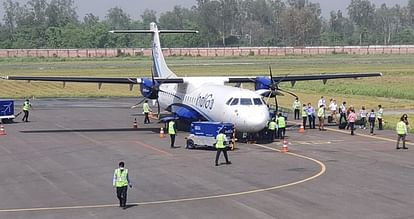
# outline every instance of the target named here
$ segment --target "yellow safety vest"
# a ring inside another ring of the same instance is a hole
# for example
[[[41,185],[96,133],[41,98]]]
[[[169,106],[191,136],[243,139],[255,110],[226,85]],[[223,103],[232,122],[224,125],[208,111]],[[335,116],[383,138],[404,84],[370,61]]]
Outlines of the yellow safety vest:
[[[324,116],[324,108],[319,108],[318,111],[318,115],[317,113],[318,117],[320,117],[324,118],[325,114]]]
[[[222,133],[221,133],[217,135],[216,138],[217,142],[216,143],[216,148],[220,149],[225,148],[224,142],[225,140],[225,135]]]
[[[23,105],[23,110],[27,111],[31,108],[31,104],[29,102],[25,101]]]
[[[286,124],[285,117],[282,116],[278,118],[278,127],[281,128],[285,128],[286,126]]]
[[[171,135],[175,135],[176,133],[174,128],[175,122],[174,121],[170,121],[168,124],[168,133]]]
[[[276,129],[276,122],[272,121],[270,121],[268,125],[268,129],[273,131],[274,130]]]
[[[397,127],[396,128],[397,134],[401,135],[406,134],[406,124],[402,121],[401,121],[397,123]]]
[[[306,108],[304,107],[302,107],[302,117],[307,117],[307,115]]]
[[[123,171],[122,172],[119,168],[115,170],[116,179],[115,184],[116,187],[121,187],[128,186],[128,182],[127,177],[128,173],[128,169],[123,169]]]
[[[149,104],[148,103],[144,103],[143,105],[143,109],[144,113],[149,113],[150,111]]]
[[[383,109],[382,108],[378,110],[377,113],[377,118],[382,119],[383,115]]]

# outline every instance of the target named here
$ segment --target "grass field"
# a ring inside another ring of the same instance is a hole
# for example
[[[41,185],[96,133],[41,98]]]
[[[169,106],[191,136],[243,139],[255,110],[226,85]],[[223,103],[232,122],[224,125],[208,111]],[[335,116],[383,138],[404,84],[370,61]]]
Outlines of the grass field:
[[[330,80],[325,86],[321,81],[309,82],[298,82],[292,89],[289,83],[282,84],[281,86],[297,93],[303,102],[310,102],[315,104],[322,94],[326,99],[335,98],[338,102],[347,101],[349,105],[354,105],[358,110],[363,104],[369,109],[381,104],[387,109],[414,109],[414,55],[386,55],[366,56],[332,55],[330,56],[317,56],[257,57],[168,57],[167,62],[172,70],[180,76],[211,76],[234,75],[268,75],[268,65],[272,67],[273,75],[305,74],[312,73],[372,72],[376,71],[383,72],[383,77],[355,80],[351,79],[337,80]],[[12,59],[0,59],[0,75],[35,76],[87,76],[110,77],[150,77],[151,60],[147,57],[127,57],[128,58],[64,59],[14,58]],[[67,83],[65,88],[59,83],[37,82],[30,83],[14,81],[0,81],[0,98],[55,97],[82,97],[139,96],[140,92],[137,85],[131,93],[127,85],[103,85],[99,91],[96,84]],[[289,107],[293,100],[292,96],[283,96],[279,98],[282,105]]]

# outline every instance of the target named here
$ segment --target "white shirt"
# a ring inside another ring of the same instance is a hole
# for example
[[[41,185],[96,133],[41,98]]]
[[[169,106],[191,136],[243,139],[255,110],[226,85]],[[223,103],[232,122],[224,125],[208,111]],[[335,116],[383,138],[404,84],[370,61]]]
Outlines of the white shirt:
[[[326,106],[326,104],[325,99],[320,99],[318,102],[318,106],[316,107],[320,107],[321,105]]]
[[[337,104],[334,102],[332,102],[329,106],[330,110],[332,111],[336,111],[337,109]]]

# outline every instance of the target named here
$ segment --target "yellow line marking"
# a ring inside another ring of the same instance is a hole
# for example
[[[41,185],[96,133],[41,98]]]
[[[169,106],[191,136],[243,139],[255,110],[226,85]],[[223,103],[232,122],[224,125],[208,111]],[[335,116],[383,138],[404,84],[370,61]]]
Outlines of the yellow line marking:
[[[133,203],[127,203],[130,205],[148,205],[163,204],[184,202],[191,201],[204,200],[238,196],[256,193],[263,192],[280,189],[296,185],[301,184],[314,179],[322,175],[326,172],[326,168],[325,164],[318,160],[306,156],[288,152],[285,154],[312,161],[316,163],[320,166],[320,171],[316,174],[310,177],[298,181],[276,186],[265,188],[233,193],[224,194],[199,197],[187,198],[166,200],[156,201],[143,202]],[[97,205],[75,206],[52,207],[36,208],[32,208],[10,209],[4,209],[0,210],[0,213],[22,212],[41,211],[62,210],[85,209],[102,208],[113,207],[117,207],[117,204],[108,204],[104,205]],[[281,152],[280,150],[270,147],[262,145],[256,144],[252,144],[252,145],[274,151]]]
[[[396,143],[396,139],[393,139],[382,137],[377,136],[373,135],[368,135],[354,132],[355,136],[359,136],[369,138],[380,140],[391,142],[392,142]],[[329,130],[330,131],[338,132],[339,133],[350,134],[350,132],[348,131],[346,131],[335,129],[325,127],[325,129]],[[409,145],[414,145],[414,143],[405,141],[407,142],[405,143]],[[291,121],[290,123],[296,124],[302,124],[300,123]]]

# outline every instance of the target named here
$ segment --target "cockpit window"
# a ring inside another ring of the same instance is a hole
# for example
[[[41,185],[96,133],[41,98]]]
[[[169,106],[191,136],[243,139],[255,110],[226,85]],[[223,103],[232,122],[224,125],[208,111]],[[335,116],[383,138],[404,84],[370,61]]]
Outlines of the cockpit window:
[[[240,100],[240,104],[243,105],[252,105],[252,100],[249,98],[241,98]]]
[[[239,101],[239,99],[238,98],[234,98],[231,103],[230,105],[237,105]]]
[[[262,98],[253,98],[254,105],[263,105],[263,103],[261,99]]]
[[[226,103],[226,105],[230,105],[231,102],[233,98],[230,98]]]

